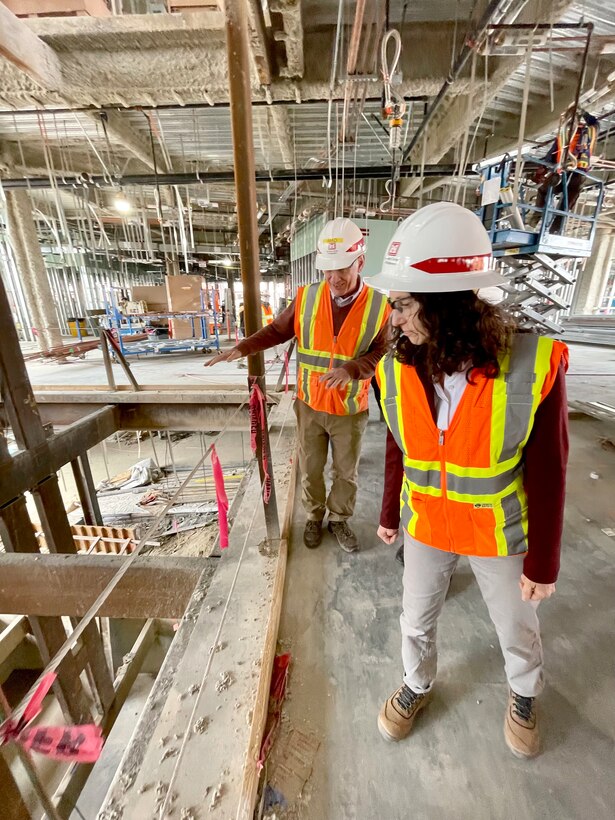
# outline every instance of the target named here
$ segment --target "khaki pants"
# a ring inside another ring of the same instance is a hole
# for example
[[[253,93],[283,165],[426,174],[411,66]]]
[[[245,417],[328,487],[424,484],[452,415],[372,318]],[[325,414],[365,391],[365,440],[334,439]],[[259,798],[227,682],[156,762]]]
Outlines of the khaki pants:
[[[330,521],[342,521],[351,517],[354,511],[357,489],[357,471],[361,448],[361,442],[368,420],[368,411],[349,416],[340,416],[314,410],[301,400],[296,400],[294,405],[298,426],[299,456],[302,479],[302,502],[309,520],[321,521],[328,509]],[[332,485],[327,498],[324,474],[330,442],[332,453]]]

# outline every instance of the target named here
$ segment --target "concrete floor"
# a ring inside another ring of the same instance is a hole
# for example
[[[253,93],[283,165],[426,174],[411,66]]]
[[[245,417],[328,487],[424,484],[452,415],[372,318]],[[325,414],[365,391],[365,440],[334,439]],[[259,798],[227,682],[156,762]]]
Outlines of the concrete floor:
[[[145,385],[179,385],[187,390],[214,385],[245,385],[247,377],[247,368],[238,366],[237,362],[219,364],[209,369],[203,366],[213,355],[193,352],[152,355],[128,356],[127,360],[138,383]],[[70,385],[75,387],[107,384],[101,351],[95,350],[87,353],[85,359],[70,361],[65,364],[44,360],[33,360],[26,363],[32,385]],[[282,366],[281,362],[274,362],[274,352],[265,351],[268,382],[275,385]],[[128,380],[119,364],[113,364],[113,372],[118,385],[129,385]]]
[[[399,685],[402,674],[399,633],[402,568],[394,559],[396,548],[384,546],[376,537],[382,482],[385,428],[372,413],[360,466],[360,495],[354,525],[362,537],[360,554],[346,555],[326,536],[318,551],[306,551],[301,542],[304,514],[295,515],[280,636],[282,649],[292,652],[293,662],[280,742],[286,741],[292,728],[314,733],[320,745],[302,798],[284,812],[269,816],[310,820],[492,820],[537,820],[541,818],[609,820],[615,816],[615,682],[613,675],[615,631],[612,609],[615,598],[615,537],[608,537],[601,529],[615,528],[615,451],[603,449],[597,440],[607,434],[605,423],[585,419],[571,422],[572,445],[562,569],[556,596],[540,608],[549,684],[540,702],[544,753],[533,762],[514,759],[504,744],[502,728],[507,691],[501,656],[493,628],[466,560],[461,559],[439,624],[439,674],[434,701],[418,719],[412,737],[399,744],[387,744],[380,736],[375,721],[382,701]]]

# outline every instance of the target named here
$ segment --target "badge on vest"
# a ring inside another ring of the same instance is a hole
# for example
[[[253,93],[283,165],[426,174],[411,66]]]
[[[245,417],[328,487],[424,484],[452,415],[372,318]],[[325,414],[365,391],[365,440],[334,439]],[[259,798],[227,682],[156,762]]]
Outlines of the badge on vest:
[[[476,503],[473,505],[475,510],[476,509],[493,509],[494,505],[493,503]]]

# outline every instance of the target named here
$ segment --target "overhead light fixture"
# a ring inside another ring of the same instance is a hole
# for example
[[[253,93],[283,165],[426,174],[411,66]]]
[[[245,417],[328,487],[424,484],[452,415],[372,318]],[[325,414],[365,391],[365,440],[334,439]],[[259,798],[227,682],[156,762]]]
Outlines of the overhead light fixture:
[[[224,267],[231,267],[233,263],[231,258],[229,257],[225,257],[222,263]]]
[[[119,191],[115,197],[113,201],[113,205],[116,211],[121,214],[127,214],[131,212],[133,208],[132,204],[130,202],[122,191]]]

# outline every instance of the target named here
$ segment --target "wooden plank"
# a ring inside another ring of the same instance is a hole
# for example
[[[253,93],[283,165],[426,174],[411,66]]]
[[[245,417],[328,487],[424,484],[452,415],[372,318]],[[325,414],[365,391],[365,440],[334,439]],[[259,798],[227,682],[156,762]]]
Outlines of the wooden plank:
[[[60,90],[62,85],[61,68],[59,59],[55,51],[32,32],[25,23],[16,17],[5,4],[0,3],[0,54],[34,81],[47,90]]]
[[[34,560],[29,556],[13,554],[0,557],[0,611],[15,614],[58,616],[65,615],[78,617],[85,614],[102,589],[124,562],[124,557],[116,555],[40,555]],[[183,615],[200,575],[207,566],[213,567],[213,563],[204,558],[180,557],[145,557],[138,557],[101,608],[99,616],[115,618],[178,618]]]
[[[292,469],[288,489],[284,520],[281,534],[275,578],[262,658],[260,665],[260,673],[255,702],[253,707],[249,741],[243,771],[243,778],[236,820],[253,820],[261,771],[259,764],[260,751],[268,714],[270,688],[277,643],[286,572],[288,549],[288,539],[290,534],[294,505],[298,468],[297,450],[295,450],[292,461]]]
[[[75,480],[85,521],[87,524],[100,526],[103,522],[99,504],[87,453],[83,452],[77,459],[71,461],[71,466]]]

